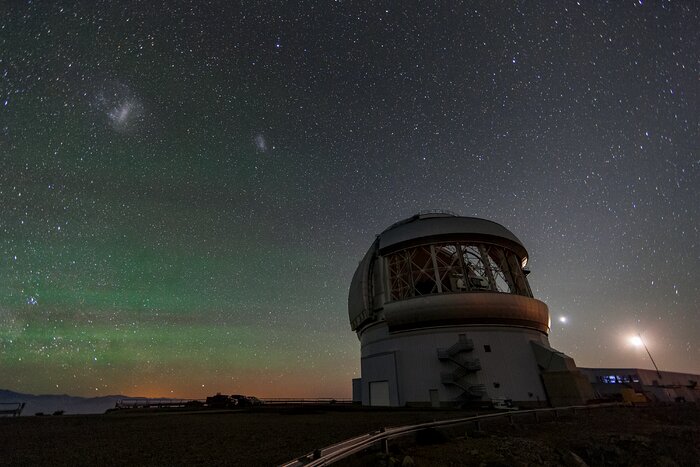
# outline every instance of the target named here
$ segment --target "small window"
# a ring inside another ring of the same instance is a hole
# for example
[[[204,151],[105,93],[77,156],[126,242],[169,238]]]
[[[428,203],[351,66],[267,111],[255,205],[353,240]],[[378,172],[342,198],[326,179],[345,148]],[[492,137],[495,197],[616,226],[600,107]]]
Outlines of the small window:
[[[484,351],[487,352],[491,352],[491,346],[489,345],[484,345]]]
[[[500,388],[500,383],[498,382],[494,382],[493,384],[494,388]]]

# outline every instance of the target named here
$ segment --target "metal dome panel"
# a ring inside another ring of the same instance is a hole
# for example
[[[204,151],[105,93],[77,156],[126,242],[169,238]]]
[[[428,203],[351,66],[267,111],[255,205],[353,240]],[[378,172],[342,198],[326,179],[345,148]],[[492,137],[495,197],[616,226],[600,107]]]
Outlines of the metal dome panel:
[[[428,238],[445,237],[468,234],[473,236],[505,239],[514,244],[520,255],[527,256],[526,249],[520,240],[510,231],[498,223],[483,219],[471,217],[462,217],[443,215],[438,216],[430,215],[417,215],[404,221],[395,224],[380,234],[379,239],[379,250],[383,252],[394,247],[422,238]]]

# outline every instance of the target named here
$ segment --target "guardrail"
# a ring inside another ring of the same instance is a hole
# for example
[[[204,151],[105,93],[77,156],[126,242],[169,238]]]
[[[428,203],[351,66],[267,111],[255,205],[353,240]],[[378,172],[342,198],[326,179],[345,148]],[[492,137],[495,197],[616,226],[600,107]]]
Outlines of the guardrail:
[[[116,401],[115,408],[127,409],[134,408],[153,408],[176,407],[184,407],[189,403],[200,403],[204,404],[207,400],[203,399],[168,399],[164,398],[160,399],[138,398],[131,398],[127,399],[123,399]]]
[[[190,405],[206,405],[206,399],[175,399],[161,398],[157,399],[141,398],[127,398],[116,401],[115,408],[120,409],[151,408],[171,408],[186,407]],[[349,405],[353,404],[352,399],[345,399],[323,398],[309,399],[299,398],[295,399],[281,398],[267,398],[260,401],[265,405]]]
[[[25,402],[2,402],[0,405],[0,415],[20,416],[26,404]]]
[[[533,413],[537,421],[541,413],[553,412],[556,418],[562,411],[571,411],[575,414],[577,410],[588,410],[592,409],[628,405],[621,403],[606,403],[602,404],[512,411],[488,414],[456,419],[437,421],[391,428],[386,428],[343,441],[339,443],[319,449],[281,465],[281,467],[312,467],[329,465],[366,449],[378,443],[384,452],[388,452],[388,440],[404,436],[431,428],[445,428],[462,424],[475,423],[477,431],[481,429],[480,422],[484,420],[509,417],[511,423],[515,422],[513,418]]]
[[[353,404],[353,400],[351,399],[320,398],[314,399],[306,399],[302,398],[296,399],[272,398],[266,398],[261,401],[266,405],[335,405],[333,404],[346,405]]]

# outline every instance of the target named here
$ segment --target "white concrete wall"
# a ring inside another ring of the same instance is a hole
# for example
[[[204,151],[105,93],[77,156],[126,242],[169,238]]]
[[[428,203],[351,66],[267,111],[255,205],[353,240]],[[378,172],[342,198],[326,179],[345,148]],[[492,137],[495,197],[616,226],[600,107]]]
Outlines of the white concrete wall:
[[[461,333],[474,342],[474,351],[460,353],[456,358],[465,359],[480,359],[482,369],[468,375],[465,379],[471,385],[483,384],[487,393],[481,400],[488,400],[493,398],[532,402],[547,401],[530,341],[535,341],[549,347],[547,337],[540,332],[523,328],[500,326],[454,326],[389,333],[386,324],[380,323],[364,331],[361,337],[362,371],[362,404],[369,405],[369,383],[373,381],[389,381],[391,405],[401,406],[413,402],[430,403],[430,389],[437,389],[441,402],[452,402],[462,394],[462,390],[454,385],[441,384],[441,372],[455,371],[457,364],[438,359],[437,349],[447,349],[457,342]],[[491,346],[491,352],[485,352],[484,345]],[[500,387],[494,387],[494,383],[499,383]]]

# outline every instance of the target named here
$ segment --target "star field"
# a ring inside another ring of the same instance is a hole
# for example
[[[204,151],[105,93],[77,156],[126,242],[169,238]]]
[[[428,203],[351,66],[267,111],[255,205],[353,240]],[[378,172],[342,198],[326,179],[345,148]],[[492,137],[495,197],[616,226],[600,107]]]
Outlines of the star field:
[[[350,397],[350,379],[359,376],[359,344],[347,321],[347,291],[353,271],[377,233],[396,221],[429,208],[495,220],[513,231],[529,249],[532,292],[549,305],[552,321],[551,344],[585,366],[652,367],[645,353],[630,346],[627,337],[640,332],[662,370],[700,372],[700,216],[699,93],[700,7],[691,1],[434,2],[423,6],[358,2],[276,4],[265,2],[29,2],[5,4],[0,13],[0,387],[27,392],[198,397],[219,392],[275,397]]]

